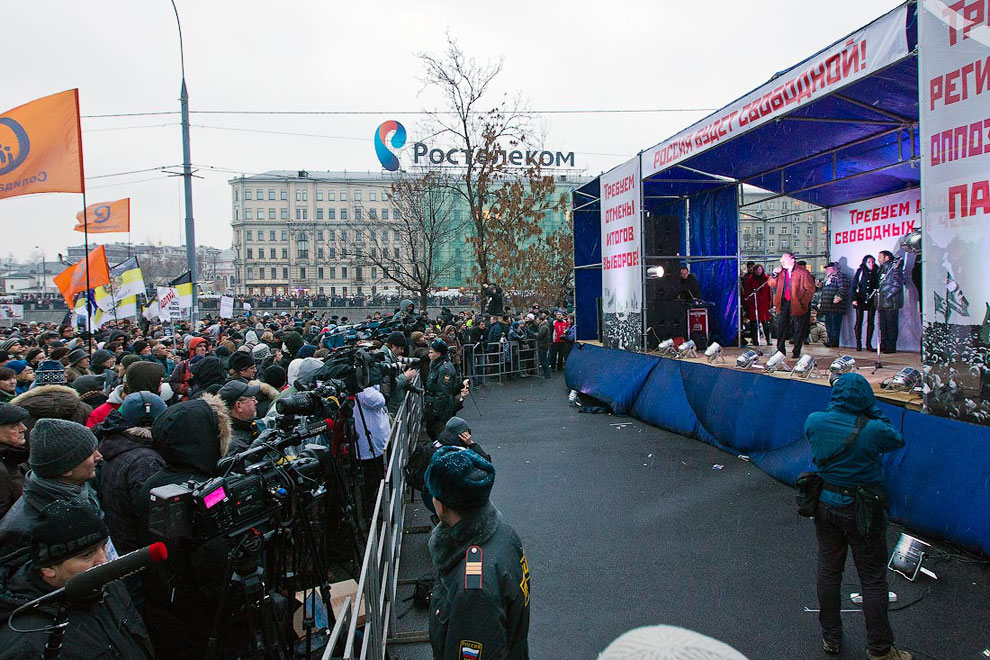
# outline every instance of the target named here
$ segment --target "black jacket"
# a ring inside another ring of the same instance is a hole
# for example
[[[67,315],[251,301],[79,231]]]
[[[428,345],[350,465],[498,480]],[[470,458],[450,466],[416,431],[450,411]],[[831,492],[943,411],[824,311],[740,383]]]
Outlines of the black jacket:
[[[66,660],[137,660],[154,658],[154,653],[145,625],[120,581],[109,584],[105,589],[103,598],[84,604],[74,605],[68,609],[68,624],[62,642],[61,659]],[[46,632],[15,633],[8,625],[8,620],[15,608],[54,590],[44,581],[29,561],[16,569],[9,566],[0,566],[0,660],[36,660],[42,657],[48,636]],[[51,625],[56,608],[50,604],[20,615],[14,620],[14,625],[21,629],[36,629]]]
[[[458,408],[457,403],[457,395],[461,389],[461,383],[458,378],[457,370],[446,355],[435,360],[430,364],[428,377],[426,381],[424,403],[424,417],[429,420],[437,420],[444,423],[452,417]]]
[[[232,455],[240,453],[248,449],[251,445],[258,437],[260,433],[258,425],[254,420],[248,421],[241,420],[231,417],[231,427],[232,433],[230,446],[227,452]]]
[[[165,466],[165,460],[152,447],[151,429],[144,427],[133,427],[115,409],[94,431],[100,440],[99,450],[103,457],[98,490],[107,525],[119,553],[124,554],[141,547],[140,539],[147,535],[140,527],[143,521],[133,505],[142,493],[146,480]]]
[[[470,651],[481,651],[482,660],[499,659],[524,660],[528,658],[528,639],[530,608],[530,579],[527,561],[519,537],[513,529],[501,519],[499,512],[490,503],[482,509],[466,516],[452,528],[440,523],[433,530],[429,543],[429,549],[437,577],[431,597],[430,640],[435,660],[460,660],[471,656]],[[466,560],[472,546],[479,546],[482,566],[480,589],[467,585]]]
[[[77,501],[90,505],[98,515],[102,515],[96,492],[90,485],[78,486],[39,477],[30,470],[25,477],[22,495],[12,506],[0,522],[0,558],[15,551],[29,547],[31,532],[34,528],[41,510],[55,501]]]
[[[872,270],[868,270],[865,265],[861,265],[857,271],[854,277],[852,294],[860,309],[876,309],[876,296],[871,295],[877,290],[879,282],[878,267]]]
[[[904,276],[901,260],[895,258],[886,262],[879,267],[879,277],[881,281],[879,285],[879,301],[878,308],[882,310],[896,310],[902,308],[904,304]]]
[[[21,495],[24,479],[25,469],[29,455],[27,448],[16,448],[3,445],[0,449],[0,519],[4,516]]]

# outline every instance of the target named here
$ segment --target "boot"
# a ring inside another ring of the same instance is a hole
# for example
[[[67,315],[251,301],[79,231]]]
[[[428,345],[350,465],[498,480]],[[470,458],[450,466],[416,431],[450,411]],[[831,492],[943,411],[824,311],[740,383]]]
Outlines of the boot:
[[[882,655],[876,655],[871,652],[868,655],[868,660],[912,660],[913,656],[911,653],[899,650],[892,646],[887,653]]]

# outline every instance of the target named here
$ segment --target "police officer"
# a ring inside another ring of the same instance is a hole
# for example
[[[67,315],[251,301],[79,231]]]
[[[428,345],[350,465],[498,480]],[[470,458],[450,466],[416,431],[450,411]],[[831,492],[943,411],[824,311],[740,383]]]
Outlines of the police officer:
[[[447,422],[463,405],[463,399],[469,391],[466,381],[462,383],[459,379],[456,367],[449,360],[447,343],[438,338],[433,341],[429,348],[430,367],[425,388],[424,419],[427,432],[431,440],[435,440]]]
[[[435,660],[492,659],[528,659],[528,636],[530,612],[530,578],[527,560],[518,536],[488,499],[496,477],[493,465],[471,450],[445,445],[434,454],[425,478],[440,520],[430,536],[429,549],[437,577],[431,597],[430,639]]]

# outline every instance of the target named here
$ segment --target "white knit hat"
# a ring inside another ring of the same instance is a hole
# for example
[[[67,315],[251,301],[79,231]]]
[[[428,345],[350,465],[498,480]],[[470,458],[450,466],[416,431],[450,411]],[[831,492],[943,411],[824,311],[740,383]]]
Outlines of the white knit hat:
[[[743,655],[731,647],[714,639],[686,629],[665,625],[657,625],[633,629],[623,634],[611,643],[599,657],[599,660],[748,660]]]

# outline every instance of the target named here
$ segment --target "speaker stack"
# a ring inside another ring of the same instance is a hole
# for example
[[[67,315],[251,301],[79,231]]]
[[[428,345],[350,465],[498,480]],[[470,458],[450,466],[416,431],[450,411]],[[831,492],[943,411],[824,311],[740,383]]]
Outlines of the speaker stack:
[[[687,337],[686,307],[683,302],[676,301],[680,289],[679,258],[671,256],[679,254],[681,241],[680,221],[677,216],[648,215],[645,221],[644,235],[645,255],[649,266],[661,265],[665,273],[662,278],[646,280],[646,297],[647,335],[647,347],[654,350],[659,342],[670,337]]]

